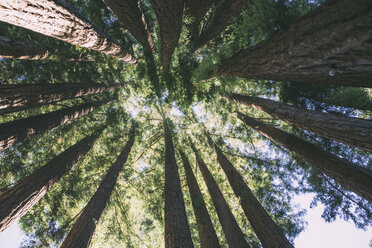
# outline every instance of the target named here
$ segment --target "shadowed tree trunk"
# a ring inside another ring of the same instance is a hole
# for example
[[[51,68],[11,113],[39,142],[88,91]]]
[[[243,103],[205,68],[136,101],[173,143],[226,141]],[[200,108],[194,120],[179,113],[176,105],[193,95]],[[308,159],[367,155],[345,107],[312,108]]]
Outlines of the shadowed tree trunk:
[[[177,163],[175,158],[173,141],[172,140],[171,131],[168,123],[169,119],[164,119],[165,152],[165,190],[164,188],[165,200],[164,216],[165,226],[165,248],[192,248],[193,246],[184,203],[178,169]]]
[[[267,40],[260,43],[254,47],[243,50],[229,58],[222,60],[216,72],[217,75],[228,76],[239,76],[251,79],[260,79],[309,83],[320,83],[351,86],[372,87],[372,53],[371,44],[372,34],[371,30],[372,20],[372,2],[368,0],[329,0],[314,11],[301,18],[284,29],[280,30]]]
[[[187,15],[191,18],[191,22],[188,24],[186,24],[186,27],[189,31],[189,36],[197,35],[199,34],[195,34],[202,20],[211,6],[213,2],[212,0],[202,0],[204,1],[196,0],[187,0],[189,1],[185,1],[185,15]]]
[[[123,86],[123,84],[116,83],[107,85],[105,84],[81,83],[70,83],[66,84],[21,84],[23,85],[15,84],[0,84],[0,115],[36,107],[69,99],[101,93],[114,90],[115,88]]]
[[[184,153],[180,150],[180,154],[184,165],[187,183],[189,190],[191,198],[198,229],[200,242],[200,246],[203,248],[216,248],[220,247],[220,245],[216,234],[210,217],[208,212],[201,192],[196,179],[194,175],[188,159]]]
[[[70,171],[70,170],[94,145],[96,140],[102,132],[104,128],[101,128],[90,136],[83,139],[63,152],[32,174],[16,184],[11,188],[0,194],[0,233],[6,229],[14,222],[20,218],[42,198],[56,182]]]
[[[45,114],[34,116],[28,118],[17,120],[11,122],[1,123],[0,126],[1,133],[0,134],[0,151],[4,150],[8,148],[33,136],[40,135],[47,131],[51,129],[62,125],[70,121],[78,118],[93,111],[95,109],[103,105],[108,103],[108,101],[100,101],[98,102],[88,103],[84,104],[74,107],[68,108]]]
[[[126,145],[112,166],[111,166],[106,175],[101,182],[97,190],[83,210],[77,221],[69,232],[60,248],[64,248],[77,247],[81,248],[90,246],[92,240],[97,226],[100,222],[111,195],[114,189],[121,171],[127,159],[133,145],[135,137],[135,130],[133,127],[130,132],[130,137]]]
[[[129,63],[136,63],[136,59],[115,41],[96,26],[74,10],[63,1],[59,0],[22,0],[18,1],[8,0],[2,0],[0,3],[0,20],[7,23],[25,28],[78,46],[88,48],[112,56]]]
[[[147,24],[143,12],[141,8],[141,4],[139,0],[103,0],[105,3],[118,18],[121,22],[145,49],[153,53],[155,51],[155,47],[150,33],[147,27]]]
[[[354,192],[372,203],[372,172],[369,170],[356,165],[329,153],[316,146],[293,135],[258,121],[253,118],[238,112],[240,118],[243,122],[274,142],[283,146],[300,158],[306,161],[314,167],[337,182],[346,189]]]
[[[196,158],[198,164],[201,172],[204,179],[213,202],[220,222],[226,238],[229,247],[233,248],[237,248],[250,247],[245,239],[244,235],[237,223],[235,218],[232,213],[225,199],[216,182],[208,169],[206,165],[193,144],[192,142],[191,145],[194,151]]]
[[[164,71],[168,71],[172,55],[177,44],[179,39],[182,26],[184,5],[184,0],[151,0],[152,7],[156,14],[158,23],[160,28],[161,40],[161,59]]]
[[[283,248],[288,247],[294,247],[287,239],[279,227],[265,210],[263,207],[253,194],[241,175],[226,157],[220,149],[214,144],[215,149],[217,154],[217,158],[220,165],[224,171],[235,194],[239,199],[244,212],[261,243],[264,248],[279,247]]]
[[[292,125],[297,126],[315,133],[327,138],[335,140],[351,146],[353,146],[372,153],[372,121],[356,118],[348,117],[344,117],[332,114],[326,114],[315,111],[303,109],[282,103],[277,102],[267,99],[236,94],[232,94],[227,96],[236,102],[251,106],[262,111],[266,112],[275,118],[285,121]]]

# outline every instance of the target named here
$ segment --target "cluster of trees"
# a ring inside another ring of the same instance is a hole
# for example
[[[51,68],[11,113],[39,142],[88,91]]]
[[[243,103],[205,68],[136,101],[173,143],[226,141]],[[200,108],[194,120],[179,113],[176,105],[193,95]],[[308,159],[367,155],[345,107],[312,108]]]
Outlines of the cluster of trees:
[[[303,210],[295,208],[291,201],[295,194],[313,192],[315,196],[312,204],[323,203],[325,208],[322,218],[331,222],[339,216],[353,221],[357,227],[364,228],[372,224],[372,99],[372,50],[370,46],[372,18],[372,6],[369,0],[334,0],[322,1],[288,0],[208,0],[204,1],[162,0],[67,0],[3,0],[0,4],[0,174],[0,233],[18,220],[29,238],[23,242],[22,247],[46,247],[60,245],[64,247],[161,247],[293,247],[293,239],[304,229]]]

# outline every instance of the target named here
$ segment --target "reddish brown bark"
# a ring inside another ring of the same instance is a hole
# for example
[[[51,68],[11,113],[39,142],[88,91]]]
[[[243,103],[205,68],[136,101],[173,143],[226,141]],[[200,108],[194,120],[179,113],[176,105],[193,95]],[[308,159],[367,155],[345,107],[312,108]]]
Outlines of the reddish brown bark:
[[[95,109],[109,102],[105,101],[99,101],[80,105],[75,107],[68,108],[45,114],[35,116],[31,117],[10,122],[2,123],[0,125],[0,151],[4,150],[8,148],[33,136],[40,135],[46,131],[64,124],[70,121],[78,118],[93,111]]]
[[[289,123],[292,125],[303,128],[327,138],[335,140],[351,146],[357,147],[361,149],[372,153],[372,121],[356,118],[348,117],[344,117],[332,114],[325,114],[320,112],[308,110],[262,98],[236,94],[230,94],[228,97],[236,102],[251,106],[255,108],[266,112],[275,118],[280,119]]]
[[[90,246],[92,240],[97,226],[100,222],[111,195],[114,189],[121,171],[127,159],[133,145],[135,137],[135,129],[133,128],[130,133],[130,137],[126,145],[112,166],[111,166],[106,175],[101,182],[97,190],[83,210],[77,221],[69,232],[60,248],[64,248],[77,247],[81,248]]]
[[[37,107],[69,99],[101,93],[114,90],[114,89],[123,85],[124,84],[111,84],[107,85],[103,84],[83,83],[70,83],[66,84],[24,84],[20,85],[16,84],[0,84],[0,115],[14,112],[30,108]]]
[[[11,188],[0,194],[0,234],[14,222],[23,216],[31,208],[49,191],[51,187],[70,171],[70,170],[94,145],[96,140],[102,132],[103,127],[89,136],[83,139],[63,152],[32,174],[16,184]]]
[[[372,172],[369,170],[356,165],[329,153],[316,146],[293,135],[258,121],[253,118],[239,112],[239,117],[243,122],[274,142],[283,146],[300,158],[306,161],[314,167],[337,182],[346,189],[354,192],[372,203]]]
[[[184,165],[187,183],[189,190],[191,198],[198,229],[199,236],[200,242],[200,246],[203,248],[216,248],[220,247],[220,245],[216,234],[210,217],[208,212],[201,192],[187,157],[182,151],[179,151]]]
[[[194,35],[195,32],[200,24],[200,23],[211,6],[213,2],[212,0],[202,0],[204,1],[196,0],[189,0],[185,2],[185,15],[187,15],[191,18],[191,22],[188,24],[186,26],[189,31],[189,36]]]
[[[0,1],[0,20],[7,23],[25,28],[78,46],[88,48],[112,56],[129,63],[136,63],[136,59],[108,35],[104,33],[96,26],[74,10],[63,1],[59,0],[24,0],[20,1],[6,0]]]
[[[165,119],[164,122],[165,150],[165,190],[164,188],[165,200],[164,216],[165,226],[165,248],[190,248],[194,247],[192,241],[185,208],[179,175],[177,163],[175,158],[173,141],[172,140],[171,131],[168,123],[169,119]]]
[[[9,37],[0,36],[0,58],[9,58],[18,59],[33,60],[46,59],[52,56],[52,54],[46,49],[40,47],[36,45],[8,38]]]
[[[314,11],[301,18],[284,29],[280,30],[267,40],[260,43],[254,47],[243,50],[229,58],[222,60],[215,74],[225,76],[239,76],[251,79],[261,79],[279,81],[287,81],[309,83],[319,83],[352,86],[372,87],[372,51],[370,43],[372,36],[371,30],[372,20],[372,4],[370,0],[329,0]]]
[[[225,199],[216,182],[208,169],[206,165],[193,144],[192,143],[192,147],[194,151],[196,158],[198,164],[201,172],[204,179],[213,202],[220,222],[226,238],[229,247],[236,248],[250,247],[245,239],[244,235],[237,223],[235,218],[232,213]]]

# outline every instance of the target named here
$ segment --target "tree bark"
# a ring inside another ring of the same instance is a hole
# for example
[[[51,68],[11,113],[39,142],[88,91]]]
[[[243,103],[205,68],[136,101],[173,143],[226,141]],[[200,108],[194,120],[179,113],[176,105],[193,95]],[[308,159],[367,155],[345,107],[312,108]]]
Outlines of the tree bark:
[[[369,170],[356,165],[329,153],[316,146],[293,135],[258,121],[246,115],[239,113],[239,117],[243,122],[274,142],[283,146],[300,158],[306,161],[314,167],[337,182],[346,189],[358,194],[372,203],[372,172]]]
[[[264,111],[275,118],[285,121],[292,125],[297,126],[315,133],[327,138],[335,140],[351,146],[353,146],[372,153],[372,121],[356,118],[339,116],[332,114],[326,114],[316,111],[308,110],[262,98],[236,94],[231,94],[227,96],[236,102],[251,106],[262,111]]]
[[[194,151],[196,158],[198,164],[201,172],[204,179],[213,202],[220,222],[226,238],[229,247],[233,248],[237,248],[250,247],[245,239],[244,235],[237,223],[235,218],[232,213],[225,199],[216,182],[208,169],[206,165],[193,144],[191,142],[191,145]]]
[[[149,30],[148,30],[146,21],[143,12],[141,8],[141,4],[139,0],[136,1],[132,0],[103,0],[105,3],[118,18],[120,21],[129,31],[146,50],[153,53],[155,52],[155,46]]]
[[[20,41],[11,39],[7,37],[1,36],[0,37],[0,58],[11,58],[15,59],[34,60],[46,59],[51,57],[53,55],[46,49],[45,49],[33,44]]]
[[[372,53],[371,44],[372,34],[371,30],[372,22],[372,4],[370,0],[329,0],[314,11],[301,18],[284,29],[280,30],[267,40],[260,43],[254,47],[243,50],[229,58],[223,59],[218,67],[216,74],[224,76],[240,76],[251,79],[262,79],[266,80],[332,84],[349,86],[372,87]]]
[[[196,34],[197,28],[211,6],[213,2],[212,0],[206,0],[202,1],[198,0],[189,0],[185,2],[185,14],[191,17],[191,21],[190,23],[186,25],[186,27],[189,31],[189,36],[198,35]]]
[[[200,246],[203,248],[219,248],[220,246],[218,239],[209,214],[206,207],[204,200],[196,179],[194,175],[188,159],[184,153],[180,150],[180,154],[182,159],[185,170],[186,178],[191,198],[198,229],[199,236],[200,242]]]
[[[128,142],[112,166],[111,166],[106,175],[101,182],[97,190],[83,210],[77,221],[69,232],[60,248],[64,248],[77,247],[81,248],[90,246],[92,240],[95,232],[96,227],[100,222],[111,195],[114,189],[121,171],[127,159],[133,145],[135,137],[135,129],[132,128]]]
[[[177,163],[175,158],[173,141],[172,140],[171,131],[167,122],[171,120],[164,119],[165,152],[165,190],[164,188],[165,200],[164,216],[165,224],[165,248],[190,248],[194,247],[192,241],[185,208],[179,175]]]
[[[161,41],[161,59],[164,71],[168,71],[172,55],[177,44],[179,39],[182,27],[184,4],[184,0],[151,0],[152,7],[155,11],[160,29]]]
[[[112,56],[129,63],[136,63],[136,59],[108,35],[104,33],[96,26],[74,10],[62,0],[21,0],[17,1],[9,0],[2,0],[0,3],[0,20],[7,23],[25,28],[78,46],[88,48]]]
[[[22,110],[41,106],[57,102],[80,97],[111,91],[118,87],[123,86],[123,84],[118,84],[116,83],[107,85],[103,84],[85,83],[70,83],[66,84],[24,84],[20,85],[16,84],[0,84],[0,115],[15,112]]]
[[[34,116],[27,118],[4,123],[0,123],[0,152],[8,148],[33,136],[42,134],[48,130],[62,125],[70,121],[78,118],[93,111],[95,109],[103,105],[109,103],[106,101],[97,101],[99,102],[88,103],[73,107],[68,108],[45,114]]]
[[[294,247],[287,239],[279,227],[265,210],[263,207],[253,194],[241,175],[226,157],[220,149],[214,144],[215,149],[217,154],[217,158],[220,165],[224,171],[235,194],[240,200],[240,202],[245,214],[257,236],[260,240],[263,247],[273,248],[275,247],[279,248],[290,247]]]
[[[66,175],[75,164],[94,146],[96,140],[102,132],[103,127],[89,136],[83,139],[63,152],[32,174],[16,184],[11,188],[0,194],[0,233],[6,229],[14,222],[20,218],[42,198],[51,188],[57,182],[65,175]]]

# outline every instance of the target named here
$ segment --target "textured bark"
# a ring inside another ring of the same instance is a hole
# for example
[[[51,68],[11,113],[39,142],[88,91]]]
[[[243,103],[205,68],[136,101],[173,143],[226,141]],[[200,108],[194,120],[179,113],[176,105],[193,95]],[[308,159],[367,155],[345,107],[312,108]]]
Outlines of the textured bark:
[[[173,141],[172,140],[171,132],[168,125],[168,119],[164,119],[165,152],[165,190],[164,188],[165,200],[164,216],[165,226],[165,248],[190,248],[194,247],[192,241],[185,208],[179,175],[177,163],[175,158]]]
[[[237,223],[235,218],[232,213],[224,197],[217,184],[207,167],[203,160],[194,146],[193,144],[192,147],[195,153],[196,159],[203,177],[207,186],[209,192],[214,205],[228,244],[232,248],[237,248],[250,247],[245,239],[244,235]]]
[[[67,84],[24,84],[20,85],[14,84],[0,84],[0,115],[36,107],[70,99],[114,90],[114,89],[123,85],[124,84],[111,84],[107,85],[103,84],[83,83],[71,83]]]
[[[303,109],[282,103],[277,102],[267,99],[236,94],[230,94],[229,98],[239,103],[245,104],[266,112],[275,118],[280,119],[289,123],[292,125],[297,126],[315,133],[327,138],[335,140],[351,146],[353,146],[372,153],[372,121],[356,118],[348,117],[344,117],[332,114],[325,114],[320,112]]]
[[[97,226],[100,222],[111,195],[114,189],[121,171],[127,159],[133,145],[135,136],[135,130],[132,128],[130,137],[126,145],[112,166],[111,166],[106,175],[101,182],[97,190],[83,210],[77,221],[69,232],[60,248],[64,248],[77,247],[81,248],[90,246],[92,240]]]
[[[239,118],[245,123],[269,139],[278,144],[283,146],[300,158],[306,161],[314,167],[337,182],[346,189],[358,194],[372,203],[372,172],[369,170],[356,165],[329,153],[316,146],[293,135],[258,121],[246,115],[239,113]]]
[[[161,41],[161,59],[164,71],[168,71],[172,55],[177,44],[179,39],[182,26],[184,5],[184,0],[151,0],[152,7],[155,11],[160,29]]]
[[[139,0],[136,1],[132,0],[103,0],[105,3],[118,18],[120,21],[122,23],[144,48],[153,53],[155,50],[155,46],[149,30],[148,31],[146,20],[140,5],[141,5]]]
[[[279,227],[265,210],[263,207],[253,194],[241,175],[226,157],[220,149],[214,144],[217,155],[217,158],[219,163],[224,171],[235,194],[240,200],[240,203],[243,209],[245,214],[257,236],[260,240],[263,247],[273,248],[277,248],[294,247],[287,239]]]
[[[219,248],[220,246],[218,239],[209,214],[206,208],[206,205],[196,179],[194,175],[188,159],[184,153],[180,151],[181,156],[185,170],[186,178],[190,194],[196,220],[197,224],[200,242],[200,246],[203,248]]]
[[[226,30],[227,27],[233,23],[234,19],[239,16],[243,11],[245,9],[249,6],[251,0],[223,0],[218,7],[214,16],[210,24],[204,29],[199,38],[195,44],[193,49],[196,50],[204,45],[209,41],[215,37],[222,32]]]
[[[45,195],[56,182],[70,171],[70,170],[94,145],[96,140],[103,130],[104,129],[100,129],[89,136],[83,139],[63,152],[38,170],[6,191],[0,194],[0,233],[6,229],[14,222],[20,218]]]
[[[260,79],[280,81],[287,81],[309,83],[320,83],[351,86],[372,87],[372,2],[368,0],[330,0],[312,12],[301,18],[284,29],[280,30],[267,40],[260,43],[254,47],[243,50],[229,58],[221,61],[216,73],[225,76],[240,76],[252,79]]]
[[[11,39],[3,36],[0,36],[0,58],[11,58],[15,59],[34,60],[46,59],[51,57],[53,55],[46,49],[45,49],[33,44]]]
[[[0,125],[0,151],[4,150],[35,135],[40,135],[49,130],[53,128],[57,127],[91,112],[95,109],[107,103],[107,101],[100,101],[96,102],[84,104],[74,107],[68,108],[45,114],[35,116],[10,122],[2,123]]]
[[[0,3],[0,20],[7,23],[25,28],[78,46],[88,48],[112,56],[129,63],[136,63],[136,59],[115,41],[96,26],[82,16],[61,0],[21,0],[17,1],[9,0],[2,0]]]
[[[205,15],[211,6],[213,2],[212,0],[202,0],[204,1],[196,0],[189,0],[185,2],[185,14],[191,17],[191,21],[190,23],[186,25],[186,27],[189,31],[189,35],[193,35],[197,29]]]

